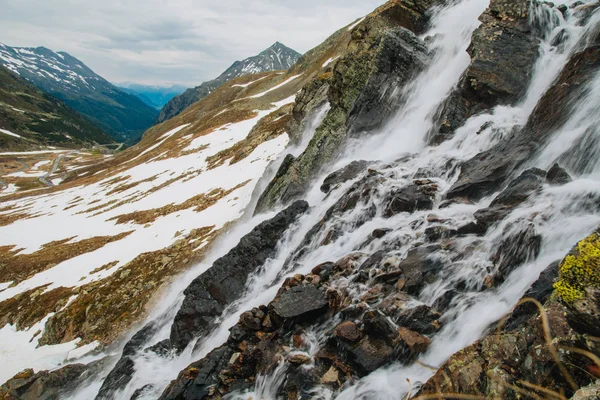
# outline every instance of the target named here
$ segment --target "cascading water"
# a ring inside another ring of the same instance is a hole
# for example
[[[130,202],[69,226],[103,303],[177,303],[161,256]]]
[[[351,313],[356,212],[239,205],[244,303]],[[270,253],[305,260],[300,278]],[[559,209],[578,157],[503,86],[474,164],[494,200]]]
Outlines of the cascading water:
[[[440,222],[428,222],[429,211],[397,214],[390,218],[382,218],[381,201],[392,189],[411,183],[418,171],[425,171],[439,188],[434,210],[437,221],[442,221],[446,227],[455,229],[473,220],[473,212],[489,206],[494,196],[486,197],[477,204],[454,204],[440,209],[440,199],[457,178],[456,165],[491,147],[525,124],[541,97],[552,84],[574,52],[582,50],[599,25],[599,13],[594,14],[584,25],[575,17],[542,4],[531,5],[531,23],[543,31],[540,53],[527,94],[516,107],[500,106],[488,113],[472,117],[447,141],[436,147],[425,146],[441,103],[456,85],[470,61],[466,51],[481,14],[490,0],[462,0],[444,9],[437,9],[427,36],[434,37],[429,46],[434,53],[433,62],[400,94],[407,100],[392,120],[381,132],[350,144],[341,160],[327,172],[356,160],[378,158],[387,164],[377,164],[379,173],[386,177],[386,186],[372,195],[367,204],[359,204],[354,210],[333,218],[307,243],[304,237],[355,182],[346,182],[325,197],[316,184],[304,197],[313,207],[282,239],[275,257],[269,260],[249,279],[244,296],[225,310],[212,333],[191,343],[182,354],[166,358],[146,353],[135,356],[135,375],[118,398],[129,399],[135,390],[148,384],[154,384],[140,398],[155,399],[179,371],[223,343],[242,312],[272,300],[287,275],[308,273],[316,265],[341,258],[355,251],[372,253],[394,241],[396,254],[401,259],[418,243],[426,229]],[[600,225],[600,213],[590,206],[590,198],[600,197],[600,134],[600,73],[579,99],[573,99],[573,111],[565,124],[556,131],[545,147],[530,159],[522,168],[537,167],[546,169],[557,161],[564,163],[576,178],[570,183],[557,187],[544,186],[543,191],[519,206],[482,237],[463,236],[449,249],[434,256],[450,260],[439,279],[425,287],[413,305],[436,303],[449,291],[462,284],[462,288],[452,299],[444,316],[444,328],[434,336],[430,347],[417,363],[408,366],[394,365],[377,370],[337,395],[338,399],[399,399],[434,373],[424,365],[438,367],[454,353],[481,337],[487,328],[509,311],[548,265],[564,256],[573,244]],[[209,268],[214,260],[224,254],[257,224],[274,214],[258,216],[241,223],[220,242],[206,261],[182,277],[169,291],[151,318],[161,327],[147,342],[150,346],[168,337],[170,325],[183,299],[182,291],[193,278]],[[486,289],[485,280],[494,267],[490,259],[501,241],[528,227],[532,227],[542,239],[539,254],[512,271],[501,285],[493,289]],[[282,362],[271,374],[258,377],[253,392],[232,394],[233,399],[275,399],[278,387],[285,381],[287,366]],[[312,327],[310,341],[315,352],[328,331],[339,321],[334,320]],[[335,283],[359,299],[366,287],[347,279]],[[92,398],[101,384],[97,382],[76,394],[74,398]],[[336,397],[329,388],[316,387],[313,398],[329,399]],[[385,238],[364,243],[374,229],[390,229]],[[334,227],[343,233],[336,239],[324,245],[324,236]],[[459,257],[457,249],[472,249]],[[577,151],[584,151],[585,157],[572,156]],[[569,5],[575,2],[564,0],[557,3]]]

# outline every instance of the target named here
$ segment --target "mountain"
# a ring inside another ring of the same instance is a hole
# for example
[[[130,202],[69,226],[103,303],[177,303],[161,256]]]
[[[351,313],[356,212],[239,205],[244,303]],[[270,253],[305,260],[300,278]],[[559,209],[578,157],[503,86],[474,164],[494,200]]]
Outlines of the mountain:
[[[187,89],[183,86],[174,85],[169,87],[152,86],[131,83],[119,86],[120,89],[127,93],[134,95],[148,105],[158,110],[160,110],[174,97],[182,93]]]
[[[63,102],[40,90],[29,82],[5,68],[0,66],[0,150],[36,150],[44,147],[51,146],[75,148],[86,147],[96,144],[114,144],[114,139],[105,133]]]
[[[140,139],[144,131],[155,123],[158,114],[156,110],[147,105],[136,97],[122,91],[95,73],[82,62],[65,52],[55,52],[43,47],[33,48],[18,48],[0,44],[0,64],[29,81],[45,92],[63,101],[68,105],[83,115],[90,121],[118,140],[133,144]]]
[[[183,93],[175,97],[167,103],[161,111],[158,120],[160,123],[177,115],[189,106],[205,97],[224,83],[232,79],[246,75],[278,70],[287,70],[295,64],[300,57],[301,54],[287,47],[279,42],[277,42],[270,47],[257,55],[244,60],[234,62],[228,69],[215,79],[204,83],[197,87],[188,89]]]
[[[0,379],[0,397],[15,399],[301,399],[535,399],[596,400],[599,392],[600,293],[600,3],[594,0],[561,4],[523,0],[390,0],[373,12],[334,33],[325,42],[303,55],[290,70],[246,75],[227,82],[173,118],[151,128],[136,146],[80,166],[79,154],[64,162],[65,181],[58,187],[20,191],[3,196],[0,211]],[[34,164],[58,162],[61,155],[2,155],[2,169]]]

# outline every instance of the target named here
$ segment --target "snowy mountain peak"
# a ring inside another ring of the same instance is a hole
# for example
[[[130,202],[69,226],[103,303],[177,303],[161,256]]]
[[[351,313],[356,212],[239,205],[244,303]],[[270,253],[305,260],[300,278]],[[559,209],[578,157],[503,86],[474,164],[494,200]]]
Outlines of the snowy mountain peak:
[[[120,141],[131,143],[137,141],[145,130],[155,122],[157,111],[144,103],[136,97],[123,92],[93,71],[81,61],[65,52],[56,52],[44,47],[29,48],[0,45],[0,65],[5,67],[14,73],[26,79],[43,91],[63,101],[68,105],[81,113],[90,121]]]
[[[273,45],[259,53],[258,55],[239,61],[235,61],[228,69],[215,79],[204,83],[197,87],[189,89],[181,95],[174,98],[162,109],[158,122],[162,122],[175,116],[182,112],[187,107],[205,97],[221,85],[231,80],[245,75],[280,70],[286,70],[291,68],[298,60],[301,56],[301,54],[277,41]]]

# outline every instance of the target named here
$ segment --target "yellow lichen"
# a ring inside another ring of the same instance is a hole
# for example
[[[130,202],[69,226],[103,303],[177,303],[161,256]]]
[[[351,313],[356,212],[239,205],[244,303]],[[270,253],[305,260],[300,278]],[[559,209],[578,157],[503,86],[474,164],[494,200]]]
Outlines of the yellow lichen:
[[[566,256],[560,266],[560,280],[554,284],[555,292],[566,304],[585,298],[585,288],[590,287],[600,287],[600,235],[595,233],[578,243],[577,248],[570,254]]]

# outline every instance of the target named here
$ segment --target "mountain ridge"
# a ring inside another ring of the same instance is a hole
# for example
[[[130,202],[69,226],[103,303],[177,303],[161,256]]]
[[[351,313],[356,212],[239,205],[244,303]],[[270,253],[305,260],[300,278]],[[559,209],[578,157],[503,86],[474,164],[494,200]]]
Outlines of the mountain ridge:
[[[43,91],[63,101],[68,105],[83,115],[90,121],[115,138],[130,144],[138,141],[145,130],[154,124],[158,112],[133,95],[124,92],[97,74],[78,59],[65,52],[56,52],[44,47],[29,48],[25,47],[13,47],[0,43],[0,64],[22,77],[28,80]]]
[[[196,87],[187,89],[184,93],[171,99],[163,108],[160,113],[158,120],[159,124],[179,114],[186,108],[205,97],[224,83],[241,76],[277,70],[286,70],[293,66],[301,56],[301,54],[277,41],[273,45],[256,55],[240,61],[236,61],[218,77],[212,80],[203,83]]]
[[[4,67],[0,66],[0,127],[4,132],[0,137],[0,150],[28,150],[37,149],[43,146],[55,146],[72,148],[79,147],[86,147],[97,144],[113,144],[115,140],[86,119],[76,111],[69,107],[65,103],[42,91],[28,81],[20,77]]]

